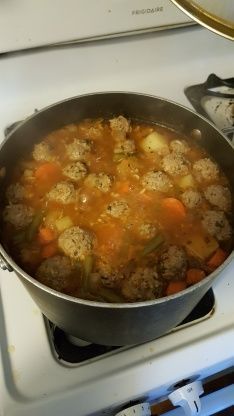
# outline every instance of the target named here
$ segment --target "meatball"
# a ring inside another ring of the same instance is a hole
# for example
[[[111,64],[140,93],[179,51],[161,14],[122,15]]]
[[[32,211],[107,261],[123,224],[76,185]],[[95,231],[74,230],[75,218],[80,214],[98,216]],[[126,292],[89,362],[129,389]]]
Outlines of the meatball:
[[[92,123],[91,126],[89,122],[89,128],[87,125],[81,126],[80,125],[80,130],[84,136],[84,137],[96,140],[97,139],[101,137],[104,128],[102,123],[103,119],[99,119]]]
[[[207,200],[213,205],[221,210],[226,212],[230,210],[231,206],[231,194],[229,189],[228,188],[221,185],[210,185],[205,189],[204,193]]]
[[[154,237],[156,234],[158,230],[156,226],[152,224],[146,223],[144,223],[139,226],[138,231],[141,237],[145,239],[149,239]]]
[[[42,283],[50,287],[55,290],[60,291],[64,291],[69,285],[69,279],[73,272],[74,271],[71,262],[69,258],[62,256],[58,255],[47,259],[42,262],[37,270],[36,275],[37,279]]]
[[[182,154],[176,153],[170,153],[162,159],[162,166],[164,171],[173,176],[177,176],[184,175],[188,174],[188,161],[184,158]]]
[[[188,144],[183,140],[182,140],[175,139],[170,142],[170,149],[175,153],[186,154],[188,152],[189,148]]]
[[[61,250],[68,256],[75,260],[84,260],[85,257],[91,253],[93,245],[93,237],[89,232],[84,230],[77,226],[69,228],[62,232],[59,237],[58,241],[58,245]]]
[[[214,180],[217,179],[219,171],[217,165],[212,161],[208,158],[204,158],[199,160],[194,163],[193,168],[194,175],[197,181],[201,183],[205,182],[209,182]]]
[[[73,181],[78,181],[85,177],[87,174],[87,169],[86,165],[82,162],[78,161],[74,162],[73,162],[67,165],[63,168],[63,174]]]
[[[114,201],[107,206],[107,213],[111,215],[111,216],[115,218],[119,218],[127,214],[129,210],[129,207],[126,201],[119,199],[121,200],[118,200]]]
[[[197,190],[189,189],[188,188],[181,196],[181,198],[183,203],[187,208],[192,209],[196,208],[201,204],[202,200],[201,194]]]
[[[11,205],[7,205],[5,209],[4,208],[3,217],[4,221],[8,222],[15,226],[17,228],[24,228],[30,224],[32,220],[33,216],[33,209],[23,204],[13,204]]]
[[[159,271],[162,277],[167,280],[173,279],[174,280],[180,280],[184,278],[186,270],[187,265],[187,261],[186,254],[183,248],[174,245],[170,245],[168,249],[161,254],[159,258]]]
[[[99,128],[99,126],[93,126],[88,129],[87,136],[92,139],[95,139],[93,140],[100,138],[102,134],[103,128],[103,127],[101,124]]]
[[[70,160],[75,161],[83,160],[87,154],[88,153],[90,152],[92,147],[92,143],[90,140],[86,139],[74,139],[74,141],[66,146],[66,152]]]
[[[162,284],[159,279],[158,274],[155,268],[145,267],[138,267],[128,278],[123,281],[122,289],[122,293],[125,298],[129,301],[142,301],[154,299],[161,296],[162,290]]]
[[[121,154],[129,156],[130,155],[134,154],[136,150],[134,141],[130,139],[126,139],[122,140],[118,140],[114,148],[114,153],[117,154]]]
[[[76,194],[75,189],[72,183],[67,182],[63,181],[65,182],[60,182],[53,186],[51,190],[47,193],[47,198],[52,201],[63,204],[68,204],[73,203],[75,202]]]
[[[232,232],[231,227],[225,215],[222,211],[208,210],[202,215],[202,224],[206,231],[212,236],[216,238],[220,241],[225,241],[229,239],[230,239],[231,235]]]
[[[120,270],[116,269],[116,267],[112,267],[112,266],[108,260],[103,259],[99,259],[97,263],[97,272],[101,280],[102,284],[106,287],[110,288],[115,289],[119,287],[124,277],[124,273]]]
[[[171,189],[173,185],[171,181],[167,175],[163,172],[159,171],[150,171],[143,175],[142,180],[142,184],[145,189],[150,190],[163,192],[167,192]]]
[[[12,203],[16,203],[22,201],[23,198],[24,200],[25,194],[25,188],[18,182],[14,184],[12,184],[7,188],[6,192],[6,196],[9,202]]]
[[[36,144],[32,153],[33,157],[36,161],[51,161],[55,159],[55,157],[52,152],[52,149],[49,143],[43,142]]]
[[[112,179],[109,174],[101,173],[96,174],[92,173],[94,174],[89,174],[85,181],[85,185],[86,184],[89,186],[96,188],[105,193],[109,191],[111,187],[112,183]]]
[[[110,124],[111,130],[115,133],[119,133],[124,136],[129,132],[130,128],[130,124],[128,120],[124,117],[123,116],[119,116],[110,120]]]

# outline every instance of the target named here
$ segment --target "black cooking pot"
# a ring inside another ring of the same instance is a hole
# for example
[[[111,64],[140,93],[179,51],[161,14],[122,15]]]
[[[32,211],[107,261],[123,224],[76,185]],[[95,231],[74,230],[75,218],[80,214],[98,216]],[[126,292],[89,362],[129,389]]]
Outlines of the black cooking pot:
[[[123,345],[140,343],[154,339],[164,334],[181,322],[191,311],[211,286],[217,277],[222,278],[222,271],[231,260],[232,254],[226,260],[218,269],[199,283],[177,294],[154,300],[135,303],[113,304],[83,300],[60,293],[45,286],[23,271],[0,244],[0,254],[2,266],[15,271],[45,316],[65,331],[79,338],[101,344],[112,345]],[[1,182],[1,194],[2,196],[9,173],[21,155],[29,154],[36,142],[49,132],[69,123],[78,122],[85,118],[109,118],[120,114],[132,119],[136,119],[147,122],[156,122],[170,127],[195,140],[199,140],[202,146],[209,152],[222,168],[229,180],[232,191],[234,193],[234,150],[232,146],[222,133],[203,117],[180,105],[163,99],[147,95],[123,92],[110,92],[85,95],[66,100],[41,110],[22,123],[11,132],[1,146],[0,151],[0,167],[4,167],[6,171],[5,177]]]

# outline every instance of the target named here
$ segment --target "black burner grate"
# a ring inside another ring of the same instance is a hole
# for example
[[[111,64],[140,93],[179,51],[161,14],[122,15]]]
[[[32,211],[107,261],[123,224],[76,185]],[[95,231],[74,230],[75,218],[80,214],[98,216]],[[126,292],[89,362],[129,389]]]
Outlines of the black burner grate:
[[[234,141],[234,78],[222,79],[214,74],[210,74],[204,83],[189,86],[184,89],[184,93],[196,111],[210,120],[217,125],[230,140]],[[208,100],[212,104],[207,108],[205,104]]]
[[[122,347],[100,345],[98,344],[90,344],[82,346],[73,344],[65,332],[50,322],[50,332],[56,355],[58,359],[66,362],[76,364],[84,362],[91,359],[99,357],[103,355],[112,351],[117,350]],[[211,314],[213,310],[215,302],[214,294],[211,288],[204,296],[201,300],[193,310],[179,326],[178,324],[178,331],[181,326],[186,324],[199,322],[202,318],[204,319]]]

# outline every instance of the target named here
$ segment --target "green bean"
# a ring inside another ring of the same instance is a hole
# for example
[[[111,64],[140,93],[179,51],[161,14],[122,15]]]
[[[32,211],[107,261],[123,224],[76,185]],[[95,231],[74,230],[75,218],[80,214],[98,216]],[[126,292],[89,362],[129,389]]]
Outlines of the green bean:
[[[74,270],[79,279],[80,285],[79,291],[80,293],[80,297],[85,297],[85,292],[83,286],[83,280],[84,276],[83,267],[83,263],[81,261],[77,260],[74,264]]]
[[[106,288],[103,287],[99,289],[98,293],[105,301],[113,303],[123,303],[124,301],[124,300],[120,295],[116,293],[113,290]]]
[[[75,268],[80,275],[82,275],[83,271],[83,265],[81,261],[76,261],[75,266]]]
[[[93,261],[94,263],[93,256],[91,255],[87,255],[84,260],[83,267],[82,280],[83,286],[86,292],[90,291],[89,290],[89,278],[93,268]]]
[[[101,296],[95,295],[89,292],[85,294],[85,299],[98,302],[104,302],[104,300]]]
[[[79,262],[78,261],[76,265],[81,277],[81,281],[80,296],[91,300],[104,301],[115,303],[123,303],[123,298],[110,289],[103,287],[97,289],[97,292],[92,290],[90,282],[90,276],[93,268],[94,260],[93,255],[87,255],[85,258],[83,263]]]
[[[145,256],[158,248],[159,248],[164,241],[164,238],[162,234],[158,234],[147,242],[144,248],[141,253],[141,257]]]
[[[31,223],[28,227],[26,231],[26,240],[29,242],[31,242],[33,239],[36,233],[43,218],[43,212],[39,211],[41,212],[36,213]]]
[[[17,245],[20,245],[25,242],[26,238],[26,234],[24,229],[23,231],[18,232],[13,238],[13,242]]]
[[[90,285],[89,278],[92,271],[93,265],[93,256],[89,255],[87,255],[84,260],[83,262],[79,261],[76,262],[75,266],[80,278],[81,287],[80,288],[80,293],[82,296],[86,296],[88,294],[90,287]]]
[[[89,277],[90,273],[91,274],[93,267],[94,260],[92,255],[87,255],[84,260],[84,264],[83,265],[84,269],[84,273],[86,277]]]

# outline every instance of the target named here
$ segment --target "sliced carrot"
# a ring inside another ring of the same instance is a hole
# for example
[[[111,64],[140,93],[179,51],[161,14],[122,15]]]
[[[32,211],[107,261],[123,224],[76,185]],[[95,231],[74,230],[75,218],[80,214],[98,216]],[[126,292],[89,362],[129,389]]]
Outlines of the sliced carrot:
[[[168,284],[166,291],[166,295],[168,296],[179,292],[185,289],[186,287],[186,282],[184,281],[173,281]]]
[[[42,245],[47,244],[53,241],[56,237],[55,233],[54,232],[51,228],[47,227],[41,227],[39,228],[38,237],[39,241]]]
[[[47,258],[51,257],[55,255],[57,251],[57,244],[54,242],[51,243],[46,245],[47,246],[42,247],[41,253],[41,257],[43,258]]]
[[[220,266],[228,256],[228,255],[225,251],[220,248],[219,247],[216,251],[208,261],[207,263],[208,267],[209,267],[213,270]]]
[[[37,180],[44,181],[48,180],[50,181],[54,180],[58,178],[61,172],[60,167],[55,163],[50,162],[46,162],[38,167],[35,172],[35,176]]]
[[[205,276],[205,272],[204,271],[200,269],[192,268],[187,271],[186,278],[186,282],[190,285],[197,283],[202,280],[203,280]]]
[[[174,221],[179,221],[183,220],[186,216],[186,210],[183,204],[180,200],[177,199],[172,197],[167,197],[169,198],[164,198],[161,203],[161,206],[163,210],[164,215],[165,215],[171,219],[176,220]]]

